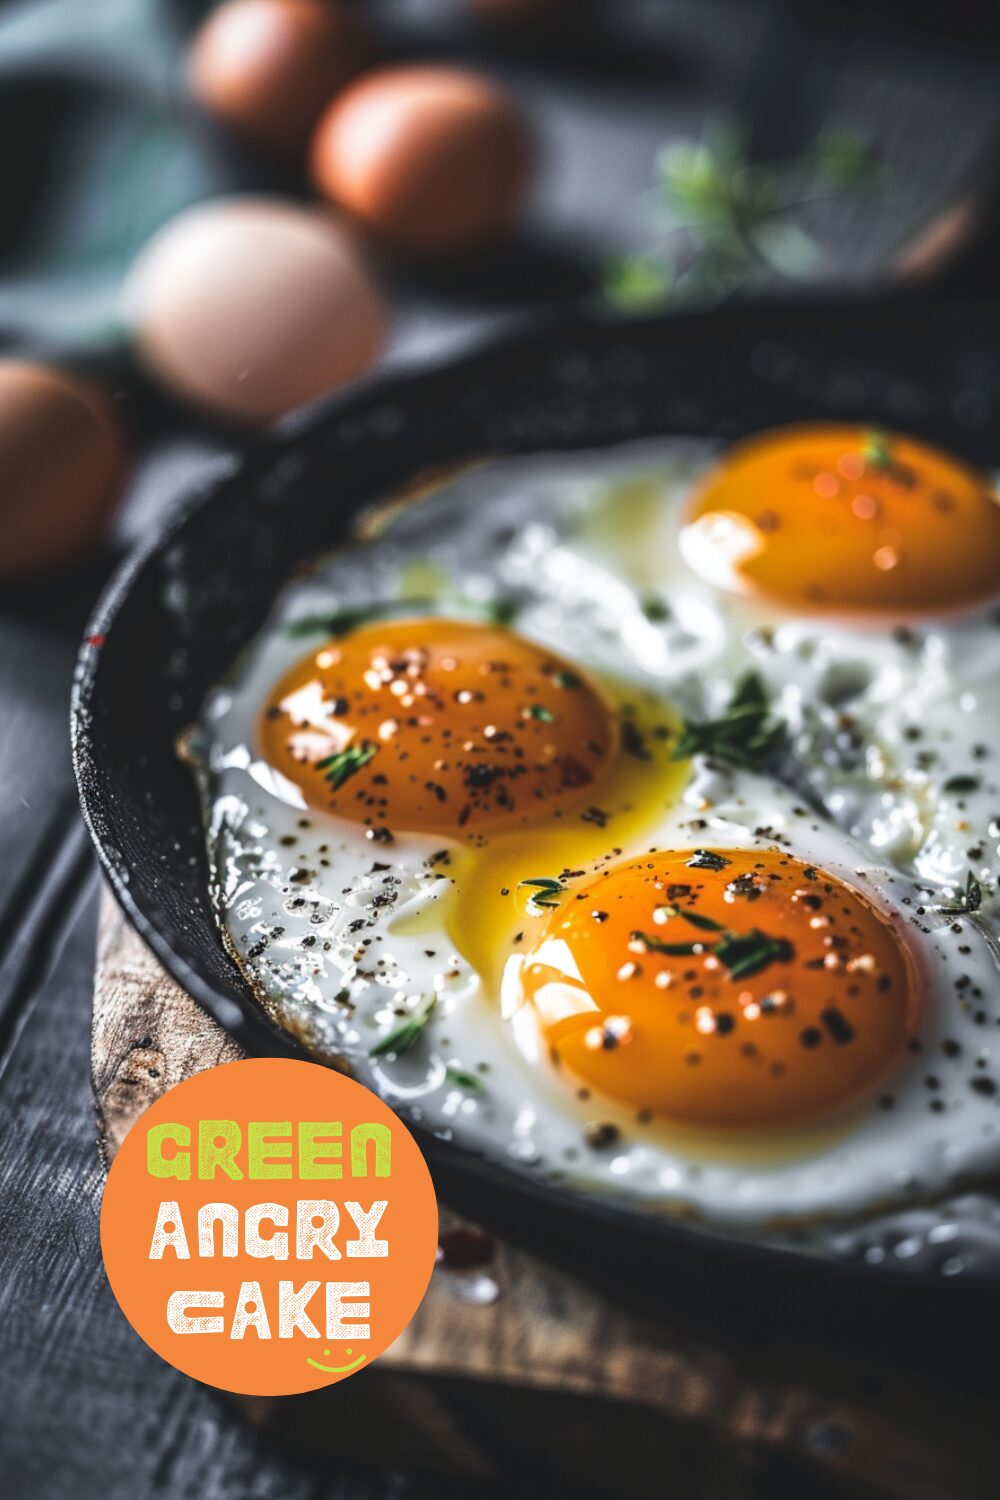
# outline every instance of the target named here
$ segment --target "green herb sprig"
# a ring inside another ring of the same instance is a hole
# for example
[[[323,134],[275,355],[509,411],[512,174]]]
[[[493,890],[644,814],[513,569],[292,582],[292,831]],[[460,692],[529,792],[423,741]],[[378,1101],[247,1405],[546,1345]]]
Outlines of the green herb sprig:
[[[705,754],[735,766],[754,769],[767,762],[783,748],[787,738],[787,728],[784,721],[771,715],[769,697],[763,680],[759,673],[751,670],[740,679],[722,716],[713,720],[685,720],[681,733],[673,752],[673,760],[685,759],[697,754]]]
[[[470,1094],[479,1094],[484,1091],[485,1085],[479,1076],[457,1065],[449,1064],[446,1068],[446,1081]]]
[[[437,1001],[436,995],[431,994],[426,996],[384,1037],[370,1049],[369,1056],[375,1058],[390,1055],[398,1057],[410,1051],[420,1038],[426,1026],[434,1014]]]
[[[518,889],[525,887],[535,888],[530,895],[527,904],[528,912],[533,915],[541,915],[543,910],[557,908],[564,893],[564,888],[559,880],[549,877],[537,877],[518,881]]]
[[[713,942],[700,940],[672,944],[642,931],[633,932],[631,936],[651,951],[672,956],[688,956],[710,951],[727,968],[732,979],[742,979],[757,974],[773,963],[787,963],[794,957],[794,948],[786,939],[775,937],[755,928],[745,932],[735,932],[716,920],[689,908],[671,905],[659,908],[663,920],[680,918],[699,930],[719,934]]]
[[[935,909],[940,913],[946,915],[975,915],[980,911],[985,895],[983,884],[970,871],[967,875],[964,889],[953,899],[938,905]]]
[[[321,772],[333,790],[338,790],[355,774],[373,759],[378,750],[377,746],[367,741],[362,741],[330,755],[315,763],[315,769]]]
[[[285,627],[286,634],[294,638],[316,636],[337,640],[371,622],[436,612],[449,605],[483,623],[508,626],[516,616],[520,605],[516,599],[504,596],[485,601],[471,600],[462,595],[454,596],[443,595],[439,598],[413,597],[374,601],[367,604],[326,613],[320,612],[302,616],[289,622]]]
[[[612,263],[605,279],[605,296],[624,311],[644,311],[686,298],[709,301],[776,281],[801,279],[814,274],[824,257],[820,246],[801,224],[802,211],[815,202],[885,190],[887,177],[873,148],[862,135],[850,130],[827,130],[817,137],[811,148],[795,156],[765,161],[752,160],[746,131],[730,120],[716,119],[707,122],[700,140],[675,143],[661,149],[656,158],[654,188],[640,200],[652,242]]]

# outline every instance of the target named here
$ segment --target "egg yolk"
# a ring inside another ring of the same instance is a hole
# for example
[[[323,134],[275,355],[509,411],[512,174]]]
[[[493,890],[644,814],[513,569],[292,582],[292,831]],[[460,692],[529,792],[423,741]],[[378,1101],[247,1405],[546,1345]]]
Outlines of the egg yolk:
[[[861,1101],[899,1064],[918,1019],[917,992],[909,956],[887,920],[855,890],[828,874],[777,849],[768,851],[706,850],[654,854],[616,866],[561,896],[519,968],[521,1001],[530,1005],[554,1061],[592,1089],[619,1102],[691,1127],[755,1130],[810,1124]]]
[[[611,758],[619,740],[616,721],[598,690],[577,670],[549,652],[502,629],[453,620],[421,617],[365,626],[308,654],[276,685],[261,718],[257,737],[266,762],[299,787],[309,806],[380,830],[441,833],[460,837],[532,823],[550,816],[554,806],[571,806],[585,798]]]
[[[708,476],[693,496],[681,535],[681,548],[690,565],[715,586],[762,597],[798,610],[914,616],[972,606],[1000,594],[1000,508],[985,477],[949,455],[910,438],[856,427],[826,425],[784,429],[759,435],[736,446]]]

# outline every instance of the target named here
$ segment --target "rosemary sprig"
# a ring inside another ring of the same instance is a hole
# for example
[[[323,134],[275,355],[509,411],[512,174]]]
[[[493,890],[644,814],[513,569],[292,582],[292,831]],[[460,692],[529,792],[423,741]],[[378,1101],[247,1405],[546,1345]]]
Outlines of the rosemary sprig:
[[[732,765],[752,769],[764,764],[783,747],[787,733],[785,722],[772,716],[766,687],[759,673],[751,670],[740,679],[722,716],[713,720],[685,720],[672,759],[685,759],[697,754],[709,755]]]
[[[369,1056],[374,1058],[390,1055],[398,1057],[409,1051],[420,1038],[436,1007],[437,995],[431,994],[424,997],[407,1015],[370,1049]]]
[[[379,747],[368,741],[361,741],[331,755],[315,763],[315,769],[321,772],[334,791],[339,790],[354,774],[371,761]]]

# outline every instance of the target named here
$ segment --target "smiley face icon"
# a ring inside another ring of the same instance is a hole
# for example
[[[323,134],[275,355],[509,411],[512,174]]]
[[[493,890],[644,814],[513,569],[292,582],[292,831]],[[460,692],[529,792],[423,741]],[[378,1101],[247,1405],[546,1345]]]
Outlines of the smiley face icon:
[[[321,1363],[309,1357],[306,1362],[313,1368],[325,1373],[342,1374],[351,1372],[359,1367],[365,1362],[366,1356],[362,1354],[348,1363],[340,1366],[334,1366]],[[345,1349],[345,1357],[350,1361],[354,1351],[349,1347]],[[331,1357],[331,1350],[326,1347],[322,1352],[325,1358]]]

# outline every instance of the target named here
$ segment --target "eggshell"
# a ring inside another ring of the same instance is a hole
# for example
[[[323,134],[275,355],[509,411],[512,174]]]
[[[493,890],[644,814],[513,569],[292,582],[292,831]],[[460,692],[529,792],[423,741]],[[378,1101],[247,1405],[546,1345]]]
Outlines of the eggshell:
[[[311,146],[312,175],[319,189],[385,238],[407,250],[426,253],[454,251],[488,240],[508,228],[523,196],[530,153],[526,129],[514,104],[500,88],[475,73],[443,67],[399,66],[368,74],[341,93],[321,118]]]
[[[122,487],[125,471],[125,446],[114,409],[100,392],[76,377],[42,365],[11,359],[0,360],[0,578],[7,580],[34,576],[74,560],[96,543],[109,520]]]
[[[239,422],[271,419],[362,373],[374,361],[384,337],[385,318],[382,300],[346,229],[326,211],[264,198],[225,198],[188,209],[158,232],[142,251],[128,279],[124,300],[135,327],[139,355],[151,370],[180,396],[214,413]]]
[[[189,57],[188,76],[194,96],[209,111],[244,136],[277,155],[292,156],[303,150],[318,116],[333,94],[359,69],[367,51],[364,32],[352,13],[329,0],[229,0],[210,15],[195,37]]]

